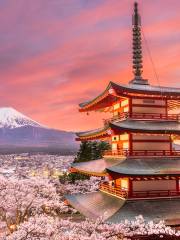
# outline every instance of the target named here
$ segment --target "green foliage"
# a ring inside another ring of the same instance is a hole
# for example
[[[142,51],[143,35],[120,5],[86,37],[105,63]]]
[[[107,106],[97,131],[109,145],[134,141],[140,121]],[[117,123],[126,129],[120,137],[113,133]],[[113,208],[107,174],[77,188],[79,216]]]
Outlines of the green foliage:
[[[71,183],[73,183],[77,180],[85,180],[91,178],[89,176],[81,174],[82,173],[71,173],[69,174],[68,175],[68,181]]]
[[[93,142],[87,141],[85,141],[81,143],[80,148],[78,152],[74,162],[83,162],[87,161],[94,160],[102,158],[103,154],[104,151],[110,149],[110,144],[104,141],[91,141]]]
[[[77,180],[84,180],[89,179],[89,176],[84,175],[80,173],[64,173],[63,175],[59,176],[59,181],[63,184],[67,182],[72,183],[73,183]]]
[[[81,142],[80,147],[80,148],[75,159],[75,162],[82,162],[92,160],[92,143],[87,141],[83,141],[85,142]]]

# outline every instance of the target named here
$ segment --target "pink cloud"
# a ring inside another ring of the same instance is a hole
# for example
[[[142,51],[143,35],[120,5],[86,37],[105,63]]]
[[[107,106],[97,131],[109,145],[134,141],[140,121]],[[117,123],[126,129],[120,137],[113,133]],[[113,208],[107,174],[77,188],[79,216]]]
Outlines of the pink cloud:
[[[30,1],[26,4],[21,0],[17,4],[8,0],[1,6],[0,15],[0,69],[1,83],[0,88],[1,106],[12,106],[40,122],[51,127],[70,130],[84,130],[98,127],[102,125],[102,118],[105,118],[104,114],[93,113],[88,116],[78,112],[78,103],[91,99],[104,90],[110,80],[125,84],[132,79],[131,58],[131,14],[134,0],[91,1],[87,3],[81,0],[56,1],[40,0],[35,2]],[[171,81],[171,86],[179,87],[179,81],[180,73],[179,69],[180,49],[179,41],[180,37],[180,18],[178,10],[180,6],[180,1],[160,0],[155,3],[149,0],[145,1],[140,0],[143,27],[160,80],[161,84],[168,85]],[[145,47],[144,49],[144,77],[149,79],[152,84],[158,84],[154,76],[151,64]],[[96,115],[96,122],[92,121]]]

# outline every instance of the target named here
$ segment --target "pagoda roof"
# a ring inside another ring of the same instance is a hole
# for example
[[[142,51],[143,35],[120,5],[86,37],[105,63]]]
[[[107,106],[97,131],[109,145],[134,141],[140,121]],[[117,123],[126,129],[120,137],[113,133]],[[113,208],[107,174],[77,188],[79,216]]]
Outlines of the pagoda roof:
[[[146,222],[147,221],[152,221],[152,220],[157,223],[158,222],[162,220],[164,220],[166,225],[174,225],[175,220],[179,219],[178,224],[180,224],[180,199],[176,198],[177,199],[164,199],[144,200],[132,201],[128,201],[124,204],[122,208],[121,208],[107,220],[108,222],[117,223],[127,220],[134,220],[136,216],[142,215]]]
[[[143,200],[127,200],[115,197],[100,191],[86,194],[81,194],[67,195],[66,198],[69,203],[81,213],[85,216],[93,220],[99,219],[97,218],[102,217],[108,222],[113,223],[119,223],[125,220],[135,220],[135,217],[142,215],[146,221],[151,221],[158,222],[161,220],[165,220],[166,223],[170,222],[175,219],[180,219],[180,208],[179,199],[165,199]]]
[[[107,172],[112,172],[117,173],[121,175],[128,176],[176,176],[180,176],[180,157],[178,158],[158,157],[154,157],[150,158],[128,158],[122,161],[117,165],[109,167],[107,167]]]
[[[116,159],[97,159],[99,160],[94,160],[85,162],[75,163],[71,165],[73,169],[77,170],[77,171],[92,175],[99,176],[105,175],[106,169],[106,168],[111,167],[120,163],[120,160]]]
[[[110,217],[114,214],[122,207],[125,202],[125,199],[121,199],[114,197],[112,197],[109,195],[99,191],[100,192],[94,192],[86,194],[78,194],[66,195],[65,197],[70,205],[72,206],[85,216],[91,219],[95,220],[98,218],[103,216],[106,219]]]
[[[140,120],[136,120],[126,119],[127,120],[119,121],[115,121],[110,123],[110,127],[114,130],[124,131],[139,132],[153,133],[172,134],[180,134],[180,123],[175,121],[151,121],[147,120],[147,121]]]
[[[103,92],[93,99],[79,104],[80,110],[81,111],[90,111],[95,110],[94,107],[96,105],[98,109],[102,109],[103,108],[113,106],[111,105],[119,99],[119,97],[115,95],[110,93],[111,92],[110,89],[113,89],[113,82],[110,82],[106,88]]]
[[[110,129],[111,129],[117,132],[128,132],[128,131],[136,133],[149,133],[170,134],[180,134],[180,123],[176,121],[166,121],[160,120],[162,121],[138,120],[127,119],[125,120],[113,121],[101,128],[96,129],[84,132],[79,132],[75,134],[78,136],[78,139],[83,140],[83,139],[88,140],[95,139],[103,137],[107,137],[111,135],[111,133]]]
[[[141,97],[160,98],[160,99],[165,98],[171,100],[180,100],[180,88],[175,88],[159,86],[154,86],[147,84],[136,84],[132,83],[128,84],[117,84],[113,82],[110,82],[104,91],[99,95],[95,98],[91,100],[80,104],[80,111],[91,111],[101,109],[110,106],[120,98],[135,97]]]
[[[110,127],[106,126],[108,127],[104,127],[92,130],[81,132],[77,132],[76,135],[81,137],[86,136],[91,136],[93,134],[100,133],[104,133],[104,131],[105,131]]]
[[[83,132],[77,132],[76,134],[79,139],[83,140],[83,139],[87,140],[91,140],[92,138],[96,138],[94,139],[101,137],[99,138],[104,137],[105,137],[109,136],[108,129],[109,129],[109,125],[105,125],[107,126],[104,126],[101,128],[96,129]]]

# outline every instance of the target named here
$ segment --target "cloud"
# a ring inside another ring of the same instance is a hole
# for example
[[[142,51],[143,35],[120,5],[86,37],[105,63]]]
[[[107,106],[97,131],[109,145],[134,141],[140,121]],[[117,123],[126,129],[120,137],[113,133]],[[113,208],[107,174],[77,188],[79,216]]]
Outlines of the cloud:
[[[46,0],[28,1],[20,0],[16,1],[6,0],[0,0],[0,88],[1,106],[12,106],[45,125],[61,129],[74,130],[84,130],[98,127],[103,124],[101,119],[105,118],[104,114],[93,113],[89,116],[78,112],[78,103],[91,99],[104,90],[110,80],[125,84],[132,78],[131,59],[131,17],[133,4],[133,0],[96,0],[92,1],[78,0]],[[168,85],[171,81],[171,86],[178,87],[180,74],[179,70],[180,48],[179,42],[180,38],[180,18],[179,14],[180,2],[176,0],[159,0],[155,2],[139,0],[144,32],[158,73],[161,85]],[[147,47],[144,43],[144,77],[149,79],[152,84],[157,84],[147,52]],[[96,115],[96,122],[93,120]]]

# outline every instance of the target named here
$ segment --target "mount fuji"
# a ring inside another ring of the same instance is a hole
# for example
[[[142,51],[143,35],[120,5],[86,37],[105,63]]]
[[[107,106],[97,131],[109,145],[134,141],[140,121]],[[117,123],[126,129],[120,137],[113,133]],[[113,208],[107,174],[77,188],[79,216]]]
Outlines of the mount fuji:
[[[0,128],[9,128],[11,129],[25,126],[29,125],[35,127],[43,127],[42,125],[34,121],[23,114],[19,112],[13,108],[9,107],[3,107],[1,108],[0,109]]]
[[[76,151],[79,145],[75,141],[75,135],[73,132],[69,132],[61,130],[52,129],[45,126],[35,121],[14,109],[10,107],[2,107],[0,110],[0,152],[9,152],[32,151],[40,151],[51,152],[68,153],[72,153]]]

